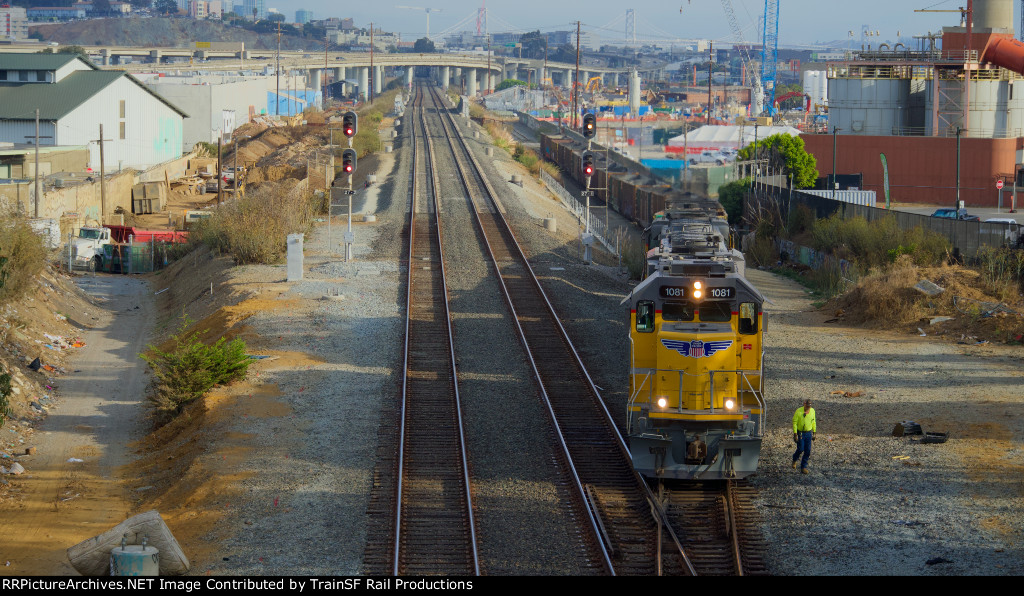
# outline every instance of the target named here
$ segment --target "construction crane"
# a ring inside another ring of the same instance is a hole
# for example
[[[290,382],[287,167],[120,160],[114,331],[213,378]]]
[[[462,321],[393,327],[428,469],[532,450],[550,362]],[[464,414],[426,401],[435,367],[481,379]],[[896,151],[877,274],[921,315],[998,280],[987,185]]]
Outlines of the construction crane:
[[[743,62],[745,72],[750,73],[754,73],[751,63],[741,29],[738,24],[734,8],[732,4],[731,0],[722,0],[722,5],[732,32],[741,51],[741,59]],[[764,89],[759,79],[753,76],[752,86],[753,90],[752,94],[751,115],[756,117],[760,115],[764,108],[764,102],[765,96]],[[742,83],[746,84],[746,80]]]
[[[778,58],[779,4],[779,0],[765,0],[765,5],[761,68],[761,84],[767,99],[766,103],[769,115],[775,115],[775,88]]]
[[[431,12],[442,12],[443,9],[436,8],[430,8],[406,6],[396,6],[396,8],[405,9],[424,11],[426,14],[426,33],[425,37],[429,39],[430,38],[429,31],[429,18]]]

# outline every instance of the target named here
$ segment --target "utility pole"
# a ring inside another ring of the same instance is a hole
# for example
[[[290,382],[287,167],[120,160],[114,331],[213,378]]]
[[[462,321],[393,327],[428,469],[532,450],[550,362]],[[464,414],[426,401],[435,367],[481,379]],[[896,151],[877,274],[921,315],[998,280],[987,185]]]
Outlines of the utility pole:
[[[572,89],[572,102],[573,112],[571,122],[571,126],[574,130],[577,126],[578,100],[579,71],[580,55],[580,21],[577,21],[577,36],[576,59],[576,66]]]
[[[98,138],[100,157],[100,175],[101,197],[100,225],[103,225],[103,218],[107,211],[106,206],[105,179],[104,145],[104,142],[109,140],[103,138],[103,125],[99,123],[99,140]]]
[[[490,94],[491,92],[491,39],[488,33],[487,38],[488,47],[487,45],[487,59],[488,57],[486,86],[487,90],[485,94]]]
[[[278,22],[277,35],[277,41],[276,64],[275,68],[276,84],[275,107],[275,115],[279,117],[280,113],[280,57],[281,35],[281,26]]]
[[[325,61],[324,70],[321,79],[322,101],[322,107],[326,108],[327,90],[327,84],[328,58],[329,38],[325,31]]]
[[[956,135],[956,200],[955,209],[958,211],[960,207],[960,175],[961,153],[961,137],[962,129],[957,126]]]
[[[374,25],[372,21],[370,24],[370,76],[366,78],[370,79],[370,87],[367,91],[367,97],[370,97],[370,102],[374,103]]]
[[[838,127],[833,127],[833,153],[832,176],[832,199],[835,200],[836,187],[838,186],[836,176],[837,138]],[[959,193],[959,177],[958,179],[958,195]],[[959,166],[958,168],[958,176],[959,174]],[[959,152],[958,154],[958,160],[959,158]]]
[[[35,169],[34,186],[35,190],[34,217],[39,219],[40,215],[40,204],[42,200],[39,172],[39,121],[40,111],[37,107],[35,111]],[[102,131],[101,136],[102,139]]]
[[[222,167],[222,141],[223,135],[218,135],[218,140],[217,144],[218,148],[217,161],[217,183],[218,181],[217,190],[217,204],[220,205],[222,201],[222,194],[224,182],[223,178],[224,178]]]
[[[709,75],[708,90],[708,101],[707,124],[711,125],[712,97],[713,64],[713,43],[709,41],[709,67],[708,71]]]

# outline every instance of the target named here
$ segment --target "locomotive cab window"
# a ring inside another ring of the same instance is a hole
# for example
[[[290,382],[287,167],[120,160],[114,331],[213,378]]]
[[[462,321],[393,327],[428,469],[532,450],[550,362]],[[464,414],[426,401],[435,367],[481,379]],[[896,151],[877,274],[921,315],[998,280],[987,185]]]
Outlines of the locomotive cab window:
[[[637,332],[646,333],[653,332],[655,325],[655,315],[654,302],[650,301],[641,301],[637,303],[636,314],[636,328]]]
[[[662,317],[664,321],[676,321],[680,322],[693,321],[695,309],[692,303],[686,302],[665,302],[662,307]]]
[[[731,320],[731,304],[728,302],[705,302],[700,305],[699,310],[700,322],[727,322]]]
[[[741,303],[739,313],[739,333],[748,335],[757,333],[757,306],[753,303]]]

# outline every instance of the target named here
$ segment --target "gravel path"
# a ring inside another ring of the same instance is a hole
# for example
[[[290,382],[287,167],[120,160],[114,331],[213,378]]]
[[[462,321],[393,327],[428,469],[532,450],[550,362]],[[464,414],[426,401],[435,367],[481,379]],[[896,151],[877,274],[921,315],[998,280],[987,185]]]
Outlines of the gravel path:
[[[757,485],[761,491],[770,570],[777,575],[829,574],[944,575],[984,574],[1015,575],[1024,572],[1022,541],[1024,537],[1024,424],[1016,413],[1024,393],[1021,365],[1024,349],[1007,347],[979,355],[976,347],[939,343],[927,338],[841,328],[822,323],[828,316],[813,310],[806,292],[791,282],[764,272],[750,270],[747,277],[775,303],[765,306],[768,319],[766,370],[769,417]],[[809,475],[803,477],[790,467],[793,446],[790,422],[793,412],[806,396],[815,401],[819,440],[813,444]],[[905,420],[918,421],[926,431],[950,432],[949,442],[932,446],[890,436],[895,423]],[[861,397],[832,396],[831,391],[863,392]]]

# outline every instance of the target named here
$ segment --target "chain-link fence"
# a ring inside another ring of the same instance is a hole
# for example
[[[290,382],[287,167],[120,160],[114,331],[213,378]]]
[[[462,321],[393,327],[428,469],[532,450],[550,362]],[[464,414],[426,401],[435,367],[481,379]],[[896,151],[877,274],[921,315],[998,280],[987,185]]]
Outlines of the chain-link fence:
[[[577,199],[557,181],[541,168],[540,175],[542,181],[548,189],[560,199],[563,204],[572,214],[576,216],[581,226],[586,227],[586,218],[589,218],[589,229],[596,239],[612,254],[618,254],[615,246],[608,241],[608,231],[604,221],[594,216],[593,212],[587,213],[586,206]]]

